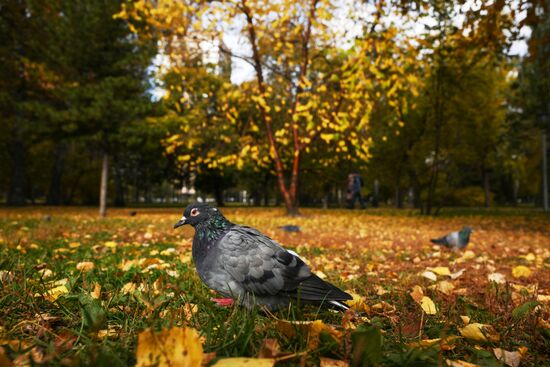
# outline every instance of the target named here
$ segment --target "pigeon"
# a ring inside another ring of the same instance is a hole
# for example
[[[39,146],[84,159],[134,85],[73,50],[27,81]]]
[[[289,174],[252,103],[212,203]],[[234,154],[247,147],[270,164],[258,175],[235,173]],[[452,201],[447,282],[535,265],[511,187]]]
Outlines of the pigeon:
[[[299,256],[284,249],[280,244],[251,227],[238,225],[228,221],[218,209],[205,203],[194,203],[187,206],[181,218],[174,226],[174,229],[189,223],[195,230],[192,247],[192,255],[198,275],[208,287],[250,309],[256,305],[272,312],[296,302],[307,304],[321,305],[344,311],[349,308],[342,301],[351,300],[352,296],[320,278],[313,273]]]
[[[278,228],[284,231],[289,232],[300,232],[301,230],[299,226],[295,225],[285,225],[283,226],[279,226]]]
[[[469,227],[465,227],[459,231],[452,232],[440,238],[430,240],[432,243],[444,246],[451,249],[464,249],[468,244],[470,239],[470,235],[473,230]]]

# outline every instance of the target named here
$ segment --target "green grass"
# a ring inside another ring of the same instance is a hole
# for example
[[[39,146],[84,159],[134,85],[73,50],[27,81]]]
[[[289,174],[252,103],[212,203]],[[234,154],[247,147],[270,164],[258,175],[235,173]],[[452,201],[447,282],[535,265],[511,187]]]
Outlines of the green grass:
[[[355,212],[337,211],[307,211],[299,224],[314,233],[303,238],[281,233],[279,241],[299,249],[316,270],[322,270],[331,282],[365,297],[370,312],[353,320],[353,328],[343,329],[343,314],[313,307],[284,309],[275,315],[280,320],[322,320],[342,333],[339,339],[323,333],[314,349],[299,329],[294,337],[287,337],[277,325],[277,320],[259,310],[250,311],[237,307],[220,308],[210,300],[216,296],[203,286],[189,259],[191,230],[172,231],[169,225],[179,217],[177,210],[152,211],[130,218],[123,210],[105,220],[95,219],[95,213],[85,210],[54,210],[50,221],[44,220],[44,210],[23,209],[19,211],[3,211],[0,221],[0,340],[4,354],[12,361],[30,361],[50,365],[94,365],[123,366],[135,364],[137,335],[145,328],[158,329],[175,326],[190,326],[200,331],[206,352],[216,352],[217,356],[257,356],[265,338],[278,339],[281,351],[298,354],[279,365],[317,365],[321,357],[355,361],[358,365],[411,366],[443,366],[446,359],[464,360],[486,366],[500,366],[491,349],[497,347],[512,351],[522,346],[529,348],[523,364],[537,366],[547,364],[550,347],[550,331],[537,323],[548,315],[548,304],[536,303],[518,308],[537,297],[531,292],[514,292],[510,285],[480,284],[474,273],[463,280],[467,293],[451,297],[430,288],[431,283],[418,275],[418,270],[409,267],[411,257],[432,252],[431,245],[421,245],[410,240],[412,248],[404,248],[402,241],[408,244],[408,232],[396,234],[392,245],[378,245],[376,240],[367,240],[370,246],[359,248],[359,239],[350,236],[346,246],[344,228],[356,216]],[[431,347],[411,347],[411,342],[460,334],[458,328],[462,326],[461,315],[467,315],[476,322],[494,325],[501,339],[478,344],[466,339],[458,338],[450,350],[441,349],[437,343]],[[237,222],[251,224],[267,232],[290,220],[274,211],[241,208],[229,213]],[[425,316],[409,295],[410,288],[419,283],[438,306],[439,312],[434,316]],[[372,226],[365,229],[369,237],[378,220],[394,222],[398,216],[362,213],[358,220]],[[342,248],[324,244],[315,233],[327,230],[318,224],[335,219],[331,225],[338,227],[331,238]],[[44,295],[62,278],[68,291],[54,300]],[[536,214],[534,228],[543,228],[532,237],[538,239],[548,231],[547,219]],[[395,226],[410,226],[416,237],[417,225],[433,226],[432,222],[413,218]],[[502,258],[502,266],[510,267],[524,261],[513,255]],[[547,275],[540,280],[531,279],[523,285],[539,283],[539,291],[547,292]],[[354,263],[359,267],[348,281],[338,277]],[[76,269],[77,263],[92,261],[95,267],[87,273]],[[486,229],[495,221],[496,232],[503,225],[499,216],[481,223]],[[445,253],[443,265],[452,263],[459,255]],[[100,299],[95,299],[90,295],[97,283],[101,286]],[[139,289],[125,294],[122,287],[133,282]],[[543,255],[541,275],[548,271],[549,259]],[[123,269],[125,262],[141,260],[146,262]],[[481,245],[490,248],[492,243],[489,236]],[[441,218],[435,225],[444,225],[449,218]],[[393,266],[386,270],[382,256]],[[106,241],[115,241],[116,247],[105,246]],[[376,271],[369,271],[367,264],[374,264]],[[196,305],[196,312],[190,312],[190,305]],[[333,259],[342,256],[342,264]],[[73,242],[81,246],[70,247]]]

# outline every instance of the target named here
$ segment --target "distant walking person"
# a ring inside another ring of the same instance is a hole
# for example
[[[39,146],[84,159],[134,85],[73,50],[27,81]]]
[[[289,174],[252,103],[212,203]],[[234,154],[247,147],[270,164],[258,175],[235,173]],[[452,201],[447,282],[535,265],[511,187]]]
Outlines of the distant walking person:
[[[357,172],[348,174],[348,186],[347,190],[348,208],[352,210],[355,206],[355,203],[358,198],[359,202],[362,209],[365,209],[365,202],[361,195],[360,191],[363,185],[363,179]]]

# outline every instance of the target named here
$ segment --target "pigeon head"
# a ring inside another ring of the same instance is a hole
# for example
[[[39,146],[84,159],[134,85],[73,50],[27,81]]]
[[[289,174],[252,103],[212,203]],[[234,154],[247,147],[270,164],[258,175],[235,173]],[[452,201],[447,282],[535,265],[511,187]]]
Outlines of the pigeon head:
[[[177,228],[186,224],[189,224],[194,227],[198,225],[203,223],[207,223],[217,218],[221,218],[225,219],[218,209],[212,207],[205,203],[196,202],[188,205],[184,211],[183,215],[179,221],[174,225],[174,228]]]

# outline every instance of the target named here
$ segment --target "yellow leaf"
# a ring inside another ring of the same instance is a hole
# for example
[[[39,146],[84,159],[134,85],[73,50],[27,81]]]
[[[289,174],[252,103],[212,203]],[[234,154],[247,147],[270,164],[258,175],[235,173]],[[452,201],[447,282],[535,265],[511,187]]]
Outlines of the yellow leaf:
[[[107,247],[111,248],[115,248],[117,245],[117,243],[113,241],[107,241],[103,244]]]
[[[470,317],[468,316],[461,315],[460,317],[462,321],[465,324],[463,325],[468,325],[470,321]]]
[[[437,312],[436,307],[433,301],[429,297],[425,296],[423,297],[422,298],[420,304],[425,313],[429,315],[435,315]]]
[[[437,289],[444,294],[449,295],[451,295],[452,294],[454,289],[454,285],[448,281],[442,281],[437,284]]]
[[[72,248],[76,248],[80,247],[80,243],[78,242],[71,242],[70,244],[69,242],[69,247]]]
[[[271,367],[275,364],[275,360],[270,358],[225,358],[217,361],[212,367],[240,367],[244,366],[249,367]]]
[[[136,289],[136,284],[132,282],[128,282],[122,287],[121,292],[123,294],[133,293]]]
[[[352,296],[352,300],[350,300],[346,301],[346,304],[352,309],[359,312],[364,312],[368,313],[369,312],[369,308],[365,301],[364,297],[352,292],[347,292]]]
[[[76,265],[76,269],[81,271],[83,272],[87,272],[92,270],[93,268],[94,270],[94,263],[92,262],[80,262]]]
[[[138,344],[136,354],[137,363],[136,367],[154,366],[163,367],[173,366],[186,367],[200,367],[203,356],[203,351],[199,336],[197,331],[191,328],[174,327],[170,329],[163,329],[159,332],[155,332],[150,329],[146,329],[138,335]]]
[[[478,341],[487,341],[487,339],[484,334],[483,335],[482,329],[485,325],[484,324],[476,323],[472,323],[467,325],[463,328],[459,328],[459,330],[462,336],[466,338]]]
[[[277,327],[280,331],[288,337],[293,337],[298,331],[302,337],[307,338],[308,342],[308,348],[313,349],[319,345],[319,336],[321,332],[326,332],[338,341],[339,341],[342,335],[341,332],[328,325],[324,324],[324,322],[320,320],[310,321],[296,321],[278,320]]]
[[[451,274],[451,273],[448,267],[436,267],[434,268],[428,268],[428,270],[438,275],[445,276],[450,276]]]
[[[94,288],[92,292],[90,293],[92,298],[97,299],[101,298],[100,297],[101,288],[100,284],[96,282],[94,285]]]
[[[531,276],[531,270],[525,266],[521,265],[514,267],[512,271],[512,275],[516,278],[524,277],[526,278],[530,276]]]
[[[62,295],[65,294],[69,293],[69,292],[68,288],[64,285],[59,285],[47,291],[44,295],[47,299],[53,302],[54,301]],[[35,296],[40,296],[40,294],[36,294]]]

